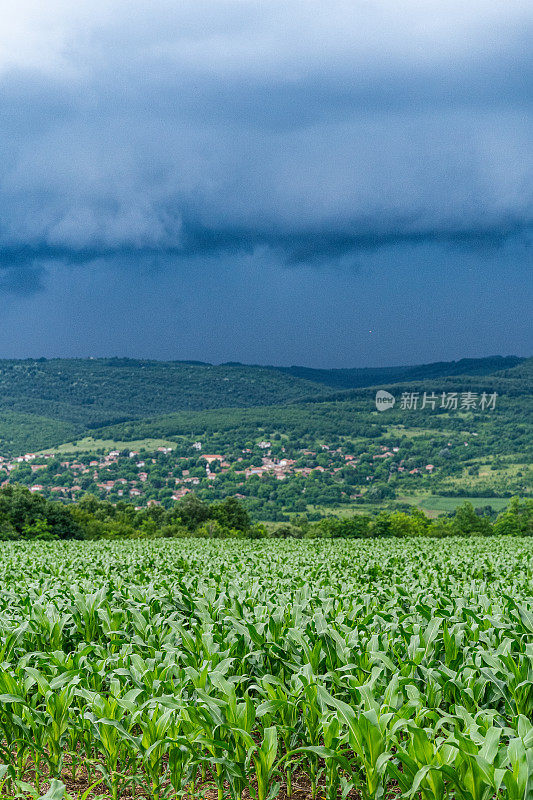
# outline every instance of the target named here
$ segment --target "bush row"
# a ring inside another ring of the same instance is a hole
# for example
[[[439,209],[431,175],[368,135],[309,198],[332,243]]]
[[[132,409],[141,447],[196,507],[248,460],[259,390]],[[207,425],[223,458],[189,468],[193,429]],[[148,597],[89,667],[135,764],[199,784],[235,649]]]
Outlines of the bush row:
[[[433,536],[486,536],[497,534],[524,536],[533,535],[533,500],[512,498],[506,510],[493,519],[467,502],[457,508],[453,514],[433,520],[428,519],[417,507],[405,511],[384,511],[374,516],[358,514],[343,518],[329,517],[311,523],[305,516],[296,517],[293,522],[270,528],[252,522],[248,512],[235,497],[227,497],[222,501],[208,505],[190,493],[169,510],[156,506],[139,509],[127,502],[114,504],[86,495],[80,502],[67,505],[57,501],[51,501],[19,485],[8,485],[0,489],[0,540],[134,538],[171,538],[192,536],[210,538],[363,538]]]

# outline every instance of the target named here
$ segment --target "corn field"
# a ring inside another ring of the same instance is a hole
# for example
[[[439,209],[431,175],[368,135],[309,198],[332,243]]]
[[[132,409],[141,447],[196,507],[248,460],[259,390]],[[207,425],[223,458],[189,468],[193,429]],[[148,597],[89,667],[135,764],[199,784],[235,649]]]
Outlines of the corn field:
[[[531,800],[533,796],[533,544],[526,539],[493,538],[489,540],[281,541],[178,540],[1,544],[0,554],[0,797],[90,798],[95,797],[203,798],[268,800],[306,796],[323,800],[402,798],[476,800]]]

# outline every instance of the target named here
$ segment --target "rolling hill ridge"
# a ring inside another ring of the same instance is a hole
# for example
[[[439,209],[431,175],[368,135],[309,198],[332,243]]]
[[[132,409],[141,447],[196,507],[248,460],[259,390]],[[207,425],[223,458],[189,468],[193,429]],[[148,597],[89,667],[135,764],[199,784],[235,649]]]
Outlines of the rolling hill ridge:
[[[318,370],[302,367],[270,367],[236,364],[215,365],[198,362],[162,362],[121,358],[0,360],[0,455],[12,454],[54,446],[92,432],[96,435],[108,428],[118,426],[134,429],[139,426],[127,424],[143,420],[154,431],[157,427],[157,419],[185,411],[189,419],[197,413],[218,409],[257,408],[316,403],[365,395],[378,385],[401,388],[438,380],[441,386],[481,387],[516,395],[531,390],[533,359],[495,356],[481,359],[468,359],[415,366],[379,368]]]

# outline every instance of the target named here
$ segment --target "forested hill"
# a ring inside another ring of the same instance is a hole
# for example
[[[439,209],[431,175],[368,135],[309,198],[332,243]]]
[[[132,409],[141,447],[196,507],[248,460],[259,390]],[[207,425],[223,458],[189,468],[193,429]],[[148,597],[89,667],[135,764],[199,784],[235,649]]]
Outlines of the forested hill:
[[[248,408],[324,401],[379,385],[400,387],[414,381],[432,381],[449,382],[461,375],[461,386],[481,380],[488,386],[487,377],[502,392],[517,393],[530,391],[532,361],[513,357],[492,357],[407,367],[343,370],[315,370],[297,367],[283,368],[229,364],[217,365],[195,362],[164,362],[114,358],[102,359],[0,360],[0,455],[12,455],[54,446],[98,429],[142,419],[146,421],[177,412],[197,412],[213,409]]]
[[[392,424],[405,425],[414,429],[424,429],[428,422],[428,412],[422,410],[406,412],[400,409],[400,402],[385,415],[376,415],[374,401],[376,386],[334,391],[327,397],[309,398],[305,401],[244,409],[222,408],[200,411],[178,411],[166,415],[134,420],[95,431],[93,435],[99,439],[124,441],[161,437],[172,440],[185,436],[208,437],[219,435],[225,443],[232,440],[252,440],[259,434],[268,437],[272,431],[302,439],[308,436],[330,441],[348,432],[353,436],[369,439],[377,437]],[[496,440],[514,439],[514,445],[524,454],[531,446],[531,429],[528,424],[532,411],[533,358],[525,360],[514,368],[489,374],[447,376],[436,379],[430,377],[417,381],[384,384],[398,399],[402,392],[418,392],[420,397],[425,392],[496,392],[499,397],[498,415],[481,417],[476,422],[485,426],[486,452],[494,452]],[[474,420],[469,418],[467,423],[464,415],[460,413],[453,419],[437,408],[439,419],[432,417],[432,426],[460,429],[474,424]]]
[[[375,368],[335,369],[317,369],[294,366],[286,368],[277,368],[282,372],[306,380],[341,389],[361,388],[371,386],[429,380],[437,378],[459,376],[482,376],[515,368],[525,360],[518,357],[510,356],[505,357],[494,356],[480,359],[464,359],[448,362],[438,362],[422,365]]]
[[[0,360],[0,455],[16,455],[55,446],[103,426],[179,411],[198,411],[223,407],[248,407],[281,404],[328,395],[332,389],[270,368],[239,366],[215,366],[208,364],[184,362],[163,362],[112,358],[102,359]]]
[[[195,362],[166,362],[111,358],[107,359],[66,359],[10,361],[0,361],[0,408],[39,414],[91,426],[176,410],[199,410],[222,407],[249,407],[297,401],[308,396],[319,396],[327,393],[327,387],[270,368],[235,365],[214,365]]]

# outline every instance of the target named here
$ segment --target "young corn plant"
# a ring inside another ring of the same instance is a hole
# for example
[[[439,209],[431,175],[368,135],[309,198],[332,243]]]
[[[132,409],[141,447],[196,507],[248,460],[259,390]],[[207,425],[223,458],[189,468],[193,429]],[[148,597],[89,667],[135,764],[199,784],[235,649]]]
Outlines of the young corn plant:
[[[339,734],[341,726],[338,718],[334,711],[323,715],[321,721],[323,740],[323,745],[315,746],[311,745],[298,748],[288,755],[288,760],[292,763],[301,763],[303,757],[321,758],[324,764],[325,794],[325,800],[338,800],[340,790],[343,799],[353,786],[352,766],[348,755],[349,751],[345,741],[346,737]]]
[[[23,775],[28,758],[35,752],[33,745],[31,733],[31,727],[27,722],[37,713],[33,707],[35,703],[31,690],[32,680],[12,673],[11,669],[4,669],[0,668],[0,752],[4,761],[13,766],[13,774],[19,777]]]
[[[518,735],[511,738],[507,747],[506,760],[508,767],[504,774],[503,781],[507,794],[508,800],[530,800],[533,795],[533,725],[523,716],[519,716],[517,730]]]
[[[224,716],[216,699],[202,693],[202,705],[198,703],[187,707],[184,711],[184,718],[190,723],[201,731],[198,741],[199,745],[206,751],[205,761],[209,764],[217,790],[217,800],[224,800],[224,783],[228,780],[233,768],[230,757],[231,749],[231,736],[229,728],[225,723]]]
[[[259,685],[255,687],[266,698],[256,709],[257,716],[268,721],[267,726],[277,721],[279,734],[283,744],[284,752],[288,754],[297,747],[298,739],[298,729],[300,717],[300,710],[301,688],[287,687],[280,679],[275,676],[268,674],[261,680]],[[292,798],[292,776],[294,761],[290,758],[286,758],[284,765],[287,798]]]
[[[231,767],[228,773],[228,779],[233,800],[240,800],[247,785],[246,762],[249,748],[255,744],[252,735],[256,718],[256,714],[253,702],[246,690],[241,703],[237,697],[235,685],[218,673],[211,673],[211,682],[218,688],[217,709],[223,714],[226,726],[232,736],[232,746],[230,752]]]
[[[278,740],[277,731],[275,725],[264,729],[263,734],[263,738],[260,745],[255,744],[251,746],[247,758],[247,765],[254,764],[255,786],[251,782],[249,788],[252,797],[256,800],[273,800],[278,794],[280,787],[280,782],[273,783],[272,780],[276,772],[276,763],[278,748]]]
[[[346,726],[348,742],[355,756],[355,763],[352,769],[355,775],[361,770],[363,777],[359,788],[365,800],[378,800],[384,795],[383,768],[383,756],[387,754],[392,735],[391,722],[395,717],[394,712],[381,713],[374,708],[356,711],[349,705],[343,701],[330,695],[322,686],[319,691],[322,702],[327,706],[334,709],[341,725]]]
[[[150,796],[155,800],[160,800],[165,776],[165,757],[168,751],[169,743],[169,734],[173,726],[173,717],[176,712],[171,709],[164,709],[152,700],[135,714],[132,719],[133,724],[141,730],[141,734],[138,739],[139,749],[143,768],[150,782]]]
[[[406,726],[399,724],[394,728],[394,752],[385,753],[381,758],[380,767],[384,769],[392,779],[396,781],[404,796],[411,797],[413,793],[419,792],[422,800],[445,800],[449,794],[444,767],[452,764],[456,754],[452,745],[446,743],[444,737],[431,739],[426,730],[413,721],[409,721]]]
[[[128,718],[128,713],[131,709],[130,701],[125,698],[120,700],[113,696],[105,697],[97,695],[90,698],[91,711],[86,711],[84,717],[91,723],[93,735],[93,741],[103,757],[103,764],[98,763],[97,768],[102,774],[111,794],[111,800],[118,800],[124,787],[131,783],[136,775],[140,749],[139,740],[127,729],[132,724]]]
[[[60,778],[62,770],[66,743],[68,739],[68,731],[71,714],[71,707],[74,695],[75,685],[66,686],[60,691],[51,689],[47,691],[44,698],[45,710],[44,722],[47,732],[46,752],[51,774],[56,778]]]

